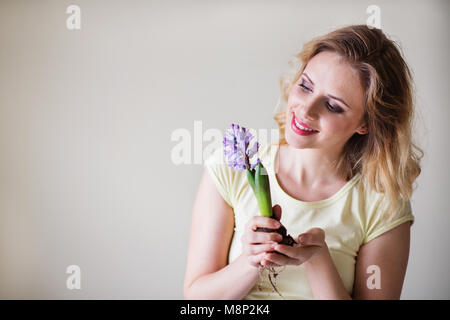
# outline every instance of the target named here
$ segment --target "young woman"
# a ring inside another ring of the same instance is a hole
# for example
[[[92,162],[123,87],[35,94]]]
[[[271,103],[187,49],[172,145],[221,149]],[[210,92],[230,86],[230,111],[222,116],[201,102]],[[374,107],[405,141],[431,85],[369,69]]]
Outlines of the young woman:
[[[288,108],[275,116],[281,135],[280,143],[268,144],[260,150],[259,156],[269,175],[274,213],[298,243],[293,246],[281,245],[279,234],[255,231],[257,227],[278,228],[281,223],[275,219],[261,217],[245,172],[234,172],[223,162],[223,149],[218,149],[207,161],[194,206],[183,295],[188,299],[379,299],[399,299],[408,262],[410,239],[410,227],[414,220],[410,202],[414,182],[420,173],[420,159],[424,154],[412,141],[413,99],[411,74],[396,44],[387,38],[381,30],[361,25],[342,28],[308,42],[296,57],[303,63],[291,79],[281,81],[282,98]],[[276,269],[276,278],[268,274],[268,267]]]

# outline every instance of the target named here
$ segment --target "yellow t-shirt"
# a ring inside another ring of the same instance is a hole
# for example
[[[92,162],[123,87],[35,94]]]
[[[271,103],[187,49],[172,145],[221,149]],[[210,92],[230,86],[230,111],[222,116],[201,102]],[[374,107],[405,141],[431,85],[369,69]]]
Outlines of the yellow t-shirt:
[[[380,203],[384,196],[369,189],[363,184],[361,175],[357,174],[336,193],[328,199],[311,202],[301,201],[290,196],[281,188],[274,174],[274,161],[279,146],[275,143],[260,147],[257,155],[268,172],[270,182],[272,205],[279,204],[282,208],[282,217],[281,221],[287,229],[288,233],[296,239],[298,235],[314,227],[322,228],[325,232],[326,240],[332,258],[347,291],[351,296],[353,288],[356,259],[360,246],[401,224],[407,221],[414,221],[409,200],[401,212],[396,213],[389,222],[382,214]],[[252,216],[260,214],[256,199],[247,179],[246,171],[235,171],[226,165],[222,147],[214,151],[205,164],[221,195],[234,211],[235,226],[228,257],[229,264],[242,253],[241,237],[247,222]],[[304,265],[275,268],[279,274],[273,279],[277,289],[285,299],[314,299],[307,277]],[[256,284],[244,299],[282,299],[269,282],[268,271],[264,270]]]

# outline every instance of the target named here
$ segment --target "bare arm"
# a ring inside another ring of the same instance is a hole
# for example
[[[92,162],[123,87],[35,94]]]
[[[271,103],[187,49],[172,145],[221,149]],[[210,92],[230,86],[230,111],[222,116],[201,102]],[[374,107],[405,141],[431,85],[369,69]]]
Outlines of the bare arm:
[[[241,256],[227,266],[227,259],[234,228],[234,218],[232,209],[224,200],[218,192],[214,183],[205,168],[194,205],[189,246],[184,284],[184,298],[189,299],[242,299],[254,285],[259,277],[260,271],[258,267],[251,265],[245,257]]]
[[[406,272],[408,262],[410,245],[410,229],[411,223],[408,221],[385,233],[361,247],[358,256],[356,266],[356,274],[353,295],[354,299],[400,299],[404,279]],[[381,288],[368,289],[367,281],[372,274],[366,272],[369,266],[378,266],[380,271]]]
[[[409,253],[410,237],[410,222],[406,222],[374,239],[360,248],[357,259],[355,271],[355,279],[353,293],[353,299],[399,299],[401,292],[406,271]],[[328,250],[323,250],[322,253],[314,256],[306,262],[307,274],[315,299],[351,299],[350,295],[346,292],[338,273],[332,261]],[[367,273],[368,266],[377,266],[381,272],[380,276],[381,282],[381,288],[370,289],[367,282],[372,273]]]

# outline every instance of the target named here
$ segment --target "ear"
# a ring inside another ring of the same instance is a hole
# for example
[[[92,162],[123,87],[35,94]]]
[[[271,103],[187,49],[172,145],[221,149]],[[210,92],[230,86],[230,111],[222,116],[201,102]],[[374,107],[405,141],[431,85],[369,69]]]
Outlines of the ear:
[[[359,135],[364,135],[368,133],[368,129],[366,125],[367,124],[364,124],[362,125],[356,129],[356,133],[361,134]]]

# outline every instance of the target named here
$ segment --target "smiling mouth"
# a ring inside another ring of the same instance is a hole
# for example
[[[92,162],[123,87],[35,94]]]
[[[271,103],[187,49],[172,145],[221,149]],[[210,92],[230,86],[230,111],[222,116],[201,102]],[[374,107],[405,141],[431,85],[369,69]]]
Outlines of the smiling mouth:
[[[301,122],[296,119],[295,114],[293,114],[291,125],[292,130],[296,133],[303,136],[315,134],[320,132],[319,131],[309,128],[309,125],[307,128],[307,125]]]

